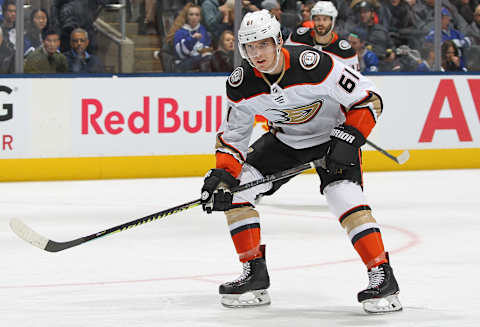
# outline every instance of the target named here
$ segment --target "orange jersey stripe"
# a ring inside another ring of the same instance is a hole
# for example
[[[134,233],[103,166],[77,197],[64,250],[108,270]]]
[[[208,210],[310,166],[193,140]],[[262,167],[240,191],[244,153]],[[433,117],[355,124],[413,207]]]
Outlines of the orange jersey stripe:
[[[216,152],[216,168],[224,169],[237,179],[240,174],[242,169],[242,165],[231,155],[227,153],[221,152]]]
[[[374,118],[369,108],[361,108],[359,109],[353,109],[348,112],[347,111],[345,125],[353,126],[359,130],[366,139],[376,123]]]

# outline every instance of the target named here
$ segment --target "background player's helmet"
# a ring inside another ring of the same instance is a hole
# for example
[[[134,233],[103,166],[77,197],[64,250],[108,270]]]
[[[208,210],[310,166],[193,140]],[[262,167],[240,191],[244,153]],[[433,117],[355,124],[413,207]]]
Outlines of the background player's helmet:
[[[332,19],[332,26],[330,30],[331,31],[333,30],[335,23],[336,17],[338,16],[338,12],[336,8],[332,2],[330,1],[318,1],[313,7],[311,10],[311,18],[313,21],[313,16],[318,15],[330,16]]]
[[[280,24],[274,16],[268,10],[260,10],[262,11],[250,12],[245,15],[241,23],[238,34],[239,51],[242,57],[248,61],[252,67],[255,67],[248,56],[244,45],[251,42],[269,38],[273,38],[277,48],[276,55],[276,64],[272,70],[264,73],[268,73],[274,70],[278,64],[282,43],[281,28]]]

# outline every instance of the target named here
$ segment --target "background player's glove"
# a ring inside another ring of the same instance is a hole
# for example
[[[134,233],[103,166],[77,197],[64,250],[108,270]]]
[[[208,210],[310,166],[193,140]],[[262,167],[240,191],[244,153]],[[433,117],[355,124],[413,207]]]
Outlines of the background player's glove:
[[[230,191],[230,188],[239,184],[239,181],[224,169],[212,169],[206,174],[201,192],[201,201],[203,210],[210,214],[213,211],[225,211],[230,209],[232,204],[233,195]]]
[[[367,141],[359,130],[352,126],[344,125],[340,125],[333,129],[330,135],[331,143],[326,155],[326,164],[327,172],[335,174],[340,173],[345,169],[357,166],[359,163],[359,148]]]

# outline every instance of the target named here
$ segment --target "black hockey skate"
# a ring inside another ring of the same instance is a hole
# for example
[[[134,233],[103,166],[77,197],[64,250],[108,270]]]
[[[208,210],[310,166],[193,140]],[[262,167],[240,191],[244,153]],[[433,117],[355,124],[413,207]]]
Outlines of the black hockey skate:
[[[262,257],[251,260],[243,264],[243,272],[237,279],[220,285],[219,292],[221,295],[221,304],[229,308],[248,307],[266,305],[270,304],[271,301],[267,289],[270,285],[270,282],[265,259],[265,246],[261,244],[260,249],[262,253]]]
[[[363,304],[363,309],[368,313],[382,313],[398,311],[402,310],[402,306],[398,298],[399,288],[391,267],[389,263],[388,253],[386,253],[388,262],[368,270],[369,283],[366,289],[358,293],[358,301]]]

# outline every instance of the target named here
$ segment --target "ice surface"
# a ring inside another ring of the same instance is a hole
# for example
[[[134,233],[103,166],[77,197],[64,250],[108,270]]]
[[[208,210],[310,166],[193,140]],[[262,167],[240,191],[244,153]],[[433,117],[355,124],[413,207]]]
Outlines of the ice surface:
[[[57,241],[64,241],[93,233],[198,198],[202,180],[198,178],[16,183],[0,183],[0,326],[16,327],[203,326],[434,326],[480,326],[480,261],[479,238],[480,170],[447,170],[436,171],[365,173],[365,191],[382,232],[401,289],[400,298],[404,307],[404,312],[385,315],[366,315],[356,301],[356,293],[368,284],[366,271],[341,227],[329,212],[324,198],[319,193],[316,175],[302,175],[291,181],[272,197],[264,198],[258,208],[261,214],[263,242],[267,244],[267,262],[270,270],[272,304],[266,307],[243,309],[226,309],[219,304],[218,285],[239,275],[241,271],[224,217],[219,213],[206,215],[197,207],[181,213],[57,253],[45,252],[19,239],[9,228],[9,218],[19,218],[42,235]]]

